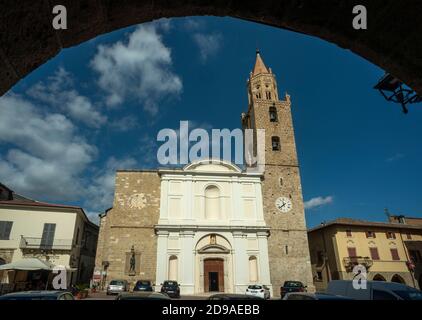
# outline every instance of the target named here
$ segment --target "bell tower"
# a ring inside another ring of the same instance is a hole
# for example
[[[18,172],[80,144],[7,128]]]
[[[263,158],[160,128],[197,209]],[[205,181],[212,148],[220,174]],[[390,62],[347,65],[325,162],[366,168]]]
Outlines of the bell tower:
[[[313,288],[313,282],[310,259],[299,166],[298,161],[291,111],[291,99],[287,93],[284,98],[280,100],[276,77],[270,68],[266,67],[259,51],[257,51],[255,65],[247,81],[248,100],[249,104],[247,113],[242,115],[242,128],[255,130],[260,129],[265,129],[265,169],[262,188],[263,198],[264,217],[267,225],[270,229],[268,243],[271,283],[275,290],[274,294],[279,294],[279,289],[285,281],[292,280],[300,281],[309,287]]]

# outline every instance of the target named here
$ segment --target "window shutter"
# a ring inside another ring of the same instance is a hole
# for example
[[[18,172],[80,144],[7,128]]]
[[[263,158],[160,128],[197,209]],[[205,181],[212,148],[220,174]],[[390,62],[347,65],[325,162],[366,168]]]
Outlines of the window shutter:
[[[349,257],[357,257],[357,255],[356,248],[353,248],[349,247],[348,249],[348,253]]]
[[[396,261],[400,260],[399,253],[398,255],[398,250],[394,248],[390,249],[392,257],[393,260]]]
[[[372,258],[374,260],[380,260],[379,255],[378,249],[376,248],[370,248],[371,259]]]
[[[8,240],[10,239],[10,235],[13,223],[14,222],[6,221],[0,221],[0,240]]]

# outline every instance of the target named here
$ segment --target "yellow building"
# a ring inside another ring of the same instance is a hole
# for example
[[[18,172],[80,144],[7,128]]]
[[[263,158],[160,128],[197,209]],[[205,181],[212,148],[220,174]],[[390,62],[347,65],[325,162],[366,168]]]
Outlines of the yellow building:
[[[367,268],[367,280],[374,280],[400,282],[416,288],[422,288],[422,227],[420,219],[410,218],[399,216],[391,216],[388,223],[363,221],[344,218],[325,223],[308,231],[309,242],[314,283],[317,290],[324,291],[331,280],[352,280],[355,275],[353,268],[357,265],[362,265]]]
[[[26,258],[36,258],[46,263],[50,266],[62,266],[66,268],[68,285],[73,284],[89,283],[92,277],[95,261],[95,256],[99,227],[88,220],[82,208],[73,206],[49,204],[28,199],[15,193],[4,185],[0,184],[0,265],[15,263]],[[50,282],[51,274],[47,272],[35,271],[0,271],[0,290],[19,290],[27,288],[30,284],[33,289],[37,282]]]

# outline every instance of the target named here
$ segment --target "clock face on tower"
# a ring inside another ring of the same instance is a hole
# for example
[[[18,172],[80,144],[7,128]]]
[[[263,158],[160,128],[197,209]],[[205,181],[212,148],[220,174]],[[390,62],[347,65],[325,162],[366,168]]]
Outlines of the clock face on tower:
[[[292,201],[289,198],[285,197],[281,197],[277,199],[275,204],[277,209],[282,212],[285,213],[287,213],[291,211],[293,207]]]

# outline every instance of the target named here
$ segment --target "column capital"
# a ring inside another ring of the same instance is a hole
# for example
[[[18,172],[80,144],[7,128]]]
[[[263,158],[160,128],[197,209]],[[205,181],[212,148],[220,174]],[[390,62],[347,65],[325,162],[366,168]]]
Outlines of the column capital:
[[[165,230],[157,230],[156,233],[159,237],[165,237],[169,236],[169,232]]]

